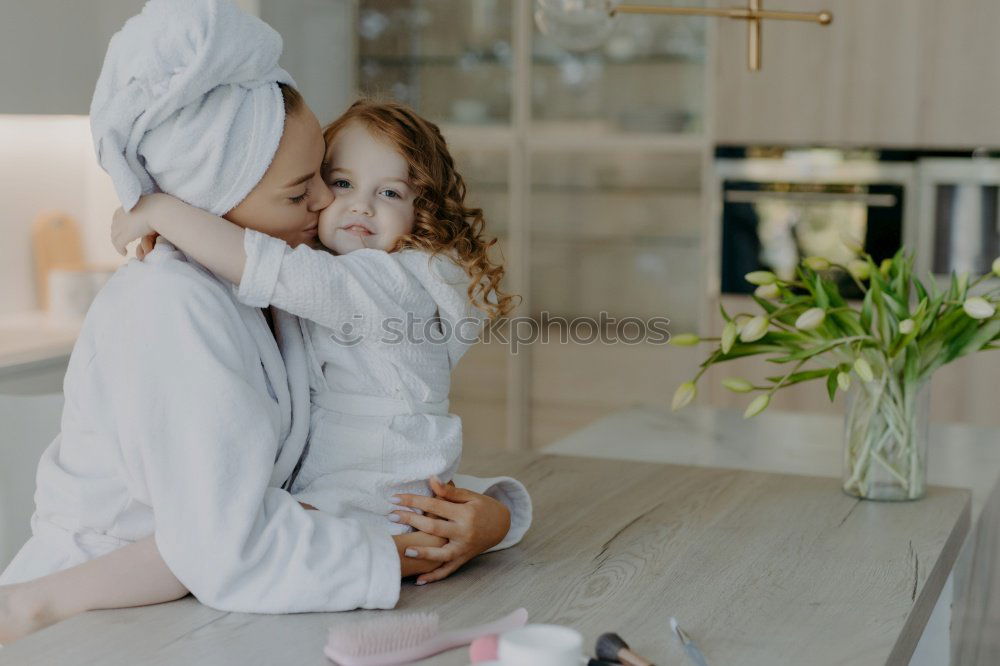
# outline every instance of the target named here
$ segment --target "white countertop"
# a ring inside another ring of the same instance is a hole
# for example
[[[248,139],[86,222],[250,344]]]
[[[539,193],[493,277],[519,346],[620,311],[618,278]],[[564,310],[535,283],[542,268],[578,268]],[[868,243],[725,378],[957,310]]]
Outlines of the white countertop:
[[[82,320],[55,319],[40,311],[27,312],[0,316],[0,372],[9,371],[31,365],[68,357],[79,334]]]
[[[840,477],[842,469],[843,443],[843,418],[839,416],[768,409],[756,418],[744,419],[740,410],[692,406],[673,413],[666,409],[639,407],[612,414],[542,449],[545,453],[723,468],[813,476]],[[928,484],[969,488],[972,492],[972,523],[976,523],[986,501],[1000,478],[1000,429],[959,424],[931,423],[928,458]]]

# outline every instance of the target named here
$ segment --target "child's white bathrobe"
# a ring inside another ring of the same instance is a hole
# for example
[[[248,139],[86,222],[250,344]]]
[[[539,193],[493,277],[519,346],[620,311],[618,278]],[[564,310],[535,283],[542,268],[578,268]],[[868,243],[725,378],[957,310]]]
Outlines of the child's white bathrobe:
[[[222,610],[278,613],[394,607],[401,587],[398,556],[388,531],[301,507],[283,487],[304,450],[310,420],[307,369],[300,320],[275,309],[273,337],[261,310],[238,303],[234,289],[161,239],[144,262],[133,261],[119,269],[95,299],[73,351],[64,384],[65,402],[60,434],[44,453],[38,468],[33,535],[0,578],[0,584],[23,581],[72,566],[154,533],[158,548],[173,573],[202,603]],[[519,538],[530,520],[521,507],[511,505],[513,526],[504,546]],[[461,478],[455,482],[483,493],[489,481]]]
[[[391,253],[376,249],[362,249],[340,256],[301,245],[293,249],[279,239],[249,230],[245,234],[246,261],[239,292],[241,302],[260,307],[271,305],[303,318],[313,406],[309,450],[293,488],[297,499],[335,515],[357,518],[367,524],[400,533],[409,529],[406,525],[389,523],[385,517],[396,507],[388,501],[394,493],[431,494],[426,480],[433,476],[450,481],[459,467],[462,449],[461,419],[448,410],[451,371],[469,347],[476,343],[486,317],[468,301],[469,275],[445,254],[433,255],[413,248]],[[524,487],[510,478],[500,485],[511,498],[530,508]]]

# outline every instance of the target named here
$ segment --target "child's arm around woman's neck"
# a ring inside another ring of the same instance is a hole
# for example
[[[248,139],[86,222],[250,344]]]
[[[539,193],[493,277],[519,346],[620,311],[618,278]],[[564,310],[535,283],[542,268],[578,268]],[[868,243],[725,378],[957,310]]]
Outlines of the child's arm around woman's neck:
[[[235,284],[239,284],[245,268],[244,229],[235,224],[203,210],[189,205],[171,196],[159,193],[142,197],[135,207],[128,214],[120,211],[115,216],[113,235],[119,248],[152,230],[164,237],[190,257],[221,277]]]

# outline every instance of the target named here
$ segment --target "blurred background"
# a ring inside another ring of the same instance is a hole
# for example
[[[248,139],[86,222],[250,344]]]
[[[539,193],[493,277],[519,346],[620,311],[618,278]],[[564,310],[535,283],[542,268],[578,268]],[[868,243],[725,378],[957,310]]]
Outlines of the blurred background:
[[[523,0],[244,0],[240,4],[275,27],[285,39],[284,64],[323,124],[332,120],[360,94],[406,102],[441,126],[468,184],[472,203],[482,207],[508,269],[506,287],[524,297],[521,311],[548,340],[517,348],[498,338],[473,348],[456,370],[451,408],[464,418],[467,447],[537,449],[607,414],[634,405],[666,406],[677,384],[693,376],[705,350],[667,347],[651,336],[650,319],[667,318],[670,333],[719,334],[719,302],[735,313],[749,307],[743,273],[763,267],[780,273],[808,253],[850,259],[843,233],[857,237],[877,259],[907,246],[923,272],[986,271],[1000,251],[997,202],[1000,185],[1000,87],[998,79],[1000,6],[995,0],[773,0],[776,9],[834,12],[831,26],[772,21],[763,28],[762,70],[748,72],[746,22],[723,19],[624,15],[612,20],[569,25],[551,3]],[[86,113],[109,37],[144,4],[139,0],[0,0],[0,393],[58,393],[79,322],[97,289],[121,261],[107,238],[116,197],[94,158]],[[993,389],[1000,354],[979,354],[944,368],[934,379],[932,419],[1000,425]],[[723,375],[763,376],[763,363],[749,361],[705,375],[699,402],[741,407],[745,397],[725,393],[717,383]],[[820,385],[777,394],[777,408],[837,412]],[[671,0],[670,6],[708,4]]]

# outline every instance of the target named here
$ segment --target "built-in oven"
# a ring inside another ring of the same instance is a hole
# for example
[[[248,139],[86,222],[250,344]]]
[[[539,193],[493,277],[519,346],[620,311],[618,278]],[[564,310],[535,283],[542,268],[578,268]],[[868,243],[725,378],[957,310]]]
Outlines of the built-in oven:
[[[901,246],[916,243],[916,170],[912,155],[870,151],[763,149],[730,149],[718,148],[715,167],[719,196],[719,258],[717,276],[719,292],[732,294],[749,293],[755,289],[743,277],[753,270],[770,270],[783,279],[794,279],[796,266],[805,256],[819,256],[842,266],[858,256],[858,245],[877,261],[893,255]],[[855,282],[842,271],[832,271],[828,276],[837,281],[845,298],[860,298]]]
[[[920,254],[926,257],[930,268],[937,276],[947,276],[952,272],[978,275],[990,272],[992,263],[1000,254],[1000,160],[974,154],[971,158],[928,158],[920,160],[918,169],[920,186]]]

